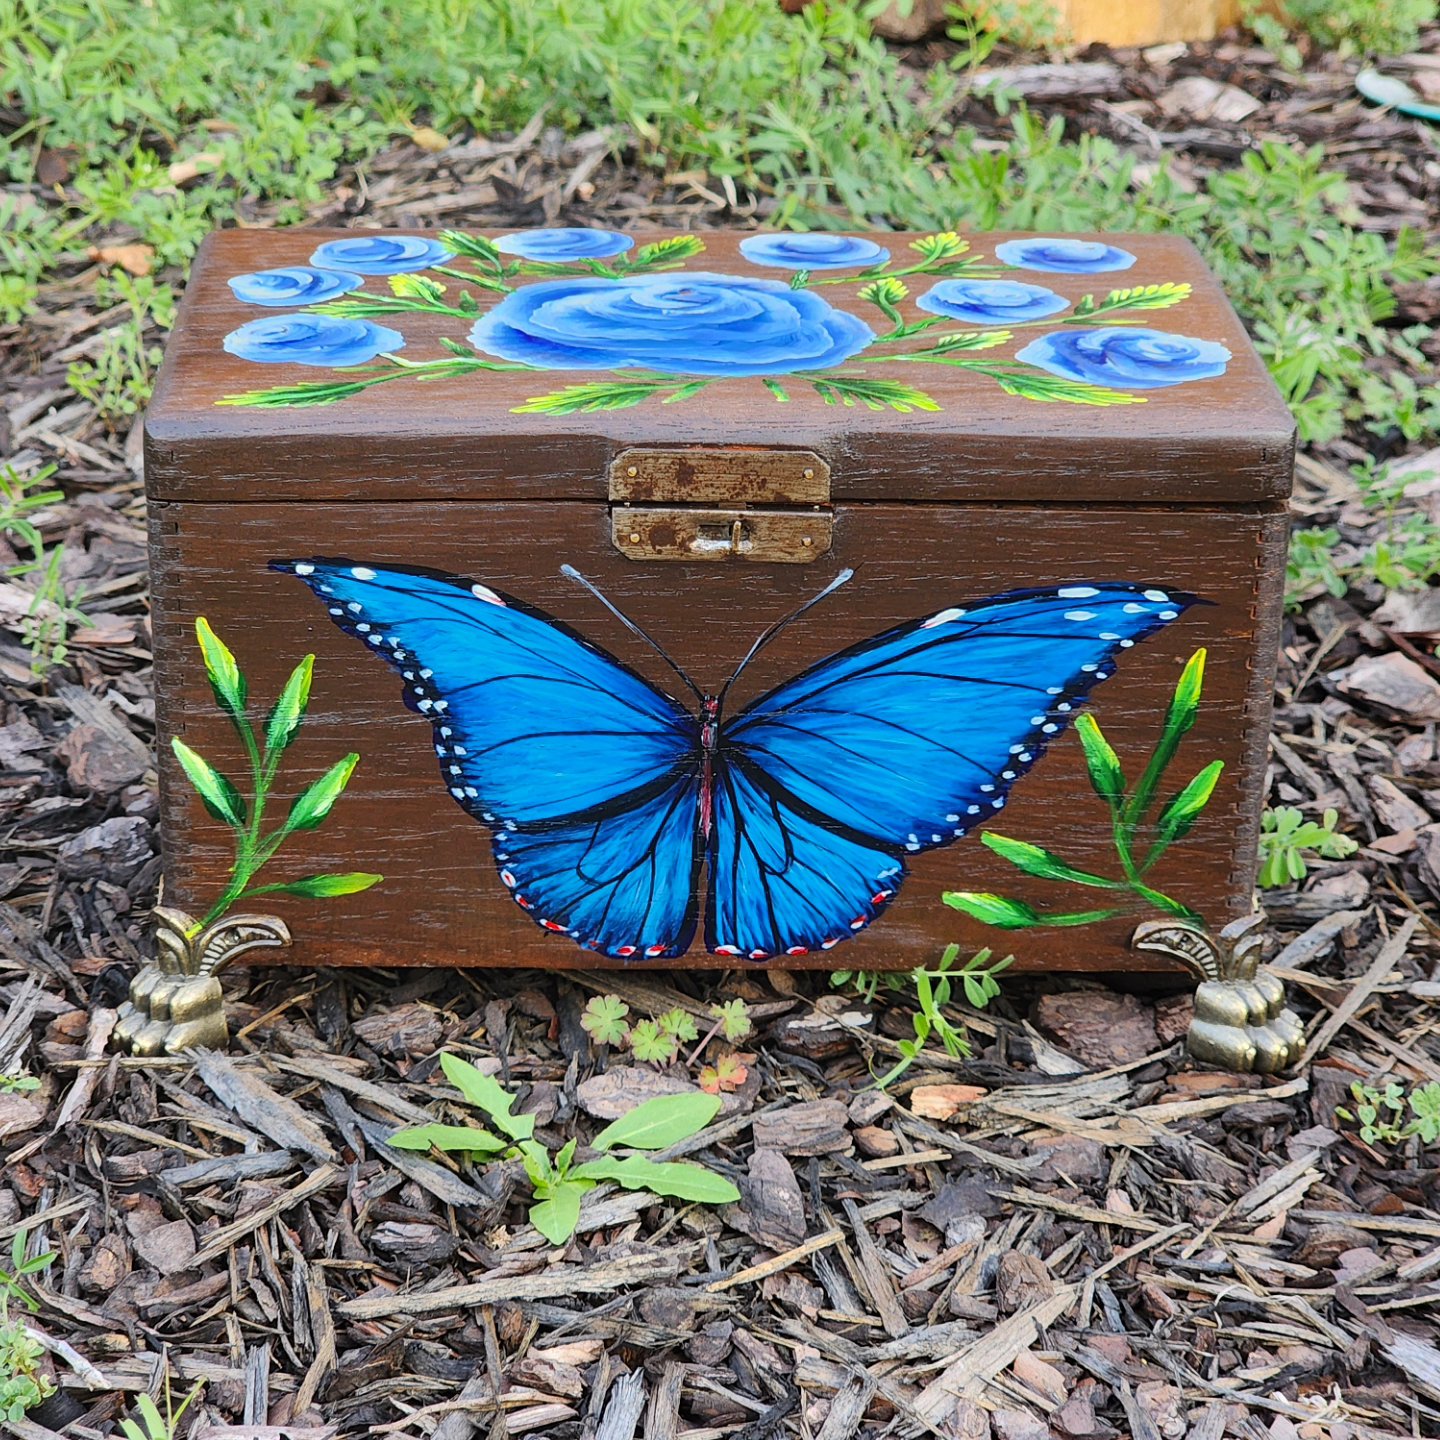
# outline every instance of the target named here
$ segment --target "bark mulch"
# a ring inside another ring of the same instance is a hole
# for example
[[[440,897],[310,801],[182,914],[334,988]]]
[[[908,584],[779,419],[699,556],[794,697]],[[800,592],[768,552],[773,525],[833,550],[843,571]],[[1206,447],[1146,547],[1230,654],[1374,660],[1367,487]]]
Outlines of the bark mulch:
[[[19,581],[0,588],[0,1074],[39,1076],[39,1090],[0,1092],[0,1235],[58,1255],[33,1286],[58,1394],[9,1430],[24,1440],[111,1435],[139,1392],[204,1385],[195,1433],[218,1437],[554,1435],[598,1440],[933,1435],[1000,1440],[1440,1434],[1440,1199],[1433,1150],[1366,1145],[1337,1114],[1354,1080],[1440,1081],[1436,903],[1440,898],[1440,616],[1435,593],[1315,595],[1286,628],[1269,802],[1336,809],[1360,852],[1264,899],[1312,1052],[1297,1074],[1267,1080],[1200,1071],[1183,1061],[1187,997],[1132,997],[1072,982],[1009,984],[1000,1004],[970,1022],[977,1053],[966,1062],[928,1053],[886,1094],[869,1087],[910,1029],[904,1005],[842,998],[812,978],[261,971],[232,979],[232,1053],[143,1063],[107,1053],[115,1006],[143,953],[158,875],[139,427],[114,434],[64,384],[65,365],[99,344],[87,271],[54,286],[44,318],[0,335],[0,449],[22,473],[53,460],[66,497],[42,518],[88,615],[63,666],[41,683],[18,636],[32,596]],[[586,1196],[577,1239],[557,1252],[525,1222],[525,1185],[509,1165],[451,1168],[384,1144],[394,1128],[458,1110],[436,1069],[441,1048],[466,1056],[519,1091],[547,1141],[582,1136],[665,1079],[596,1052],[577,1022],[589,993],[615,990],[641,1015],[743,996],[757,1019],[745,1083],[704,1134],[676,1148],[735,1179],[743,1201],[717,1211],[602,1187]],[[1237,44],[1164,57],[1094,53],[1034,107],[1199,169],[1230,162],[1260,137],[1326,145],[1376,229],[1431,223],[1437,178],[1432,138],[1353,102],[1343,68],[1290,77]],[[680,226],[737,220],[723,187],[616,166],[607,134],[568,140],[537,127],[513,139],[469,139],[436,156],[406,144],[336,190],[316,223],[509,224],[592,217]],[[1345,441],[1303,456],[1295,509],[1361,547],[1380,533],[1347,474],[1359,448]],[[1160,99],[1187,77],[1234,85],[1261,103],[1241,120],[1217,122]],[[1435,517],[1440,482],[1418,478],[1398,508]],[[1440,309],[1433,285],[1404,296],[1410,320]],[[1416,477],[1440,468],[1440,456],[1410,458]]]

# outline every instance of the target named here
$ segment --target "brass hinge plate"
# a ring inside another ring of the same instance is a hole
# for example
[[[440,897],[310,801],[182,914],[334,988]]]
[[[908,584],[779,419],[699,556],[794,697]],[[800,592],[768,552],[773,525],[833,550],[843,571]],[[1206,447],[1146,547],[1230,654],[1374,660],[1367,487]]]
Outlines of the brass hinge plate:
[[[609,498],[612,503],[645,504],[703,504],[729,506],[776,505],[800,506],[825,505],[830,501],[830,467],[818,454],[805,450],[783,450],[737,447],[635,447],[622,452],[610,463]]]
[[[640,561],[744,561],[786,564],[809,563],[830,552],[833,536],[833,515],[825,510],[724,508],[623,505],[612,507],[612,537],[616,548],[629,559]]]

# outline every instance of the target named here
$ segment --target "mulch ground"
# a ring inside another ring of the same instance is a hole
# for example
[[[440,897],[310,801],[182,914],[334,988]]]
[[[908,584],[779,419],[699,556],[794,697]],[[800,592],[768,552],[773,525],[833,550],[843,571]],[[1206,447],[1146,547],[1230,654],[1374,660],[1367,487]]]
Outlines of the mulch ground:
[[[43,518],[88,617],[63,668],[39,683],[18,635],[29,592],[0,582],[0,1073],[40,1076],[39,1091],[0,1094],[0,1232],[59,1255],[35,1286],[58,1394],[9,1430],[25,1440],[112,1435],[136,1392],[205,1382],[198,1422],[207,1436],[580,1436],[603,1440],[936,1435],[1007,1440],[1440,1434],[1440,1199],[1433,1151],[1368,1146],[1335,1114],[1354,1079],[1440,1080],[1436,903],[1440,898],[1438,594],[1317,596],[1286,626],[1269,802],[1335,808],[1361,851],[1263,899],[1312,1053],[1298,1073],[1269,1080],[1196,1071],[1182,1056],[1188,999],[1141,999],[1067,982],[1007,985],[1005,999],[972,1023],[973,1059],[928,1054],[886,1095],[867,1087],[909,1028],[904,1008],[839,998],[813,977],[624,977],[263,971],[231,980],[236,1043],[230,1054],[144,1063],[106,1053],[115,1006],[145,952],[158,872],[139,427],[115,434],[65,387],[65,365],[99,346],[91,271],[78,262],[29,327],[0,331],[0,449],[21,472],[53,460],[66,498]],[[603,1188],[587,1196],[576,1241],[556,1252],[525,1222],[525,1188],[508,1166],[453,1169],[381,1146],[388,1132],[444,1108],[435,1052],[454,1049],[518,1086],[544,1137],[586,1136],[656,1079],[596,1054],[577,1018],[593,990],[615,990],[643,1015],[743,995],[759,1019],[744,1086],[705,1133],[678,1148],[735,1179],[742,1203],[716,1211]],[[1376,230],[1433,226],[1439,174],[1433,134],[1359,104],[1345,66],[1289,76],[1238,44],[1164,55],[1088,54],[1107,68],[1034,107],[1195,170],[1233,162],[1260,138],[1325,146]],[[315,223],[498,226],[588,219],[679,226],[741,222],[751,213],[703,179],[627,170],[610,161],[608,135],[564,139],[541,129],[510,139],[472,138],[436,156],[405,144],[337,187]],[[1360,447],[1344,442],[1302,456],[1295,510],[1360,547],[1380,533],[1346,473]],[[1172,97],[1186,77],[1234,85],[1261,103],[1239,122],[1208,119],[1202,85]],[[1408,287],[1397,324],[1435,319],[1440,288]],[[1440,481],[1418,478],[1399,512],[1436,514]],[[1440,462],[1403,456],[1417,477]]]

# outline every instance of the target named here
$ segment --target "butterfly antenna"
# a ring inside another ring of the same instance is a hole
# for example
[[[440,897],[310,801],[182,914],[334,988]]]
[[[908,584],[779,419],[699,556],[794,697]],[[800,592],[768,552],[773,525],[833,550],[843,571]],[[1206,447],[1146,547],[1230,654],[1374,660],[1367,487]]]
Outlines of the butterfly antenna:
[[[839,572],[822,590],[803,603],[790,614],[775,622],[758,637],[720,692],[722,699],[741,673],[762,649],[787,627],[850,580],[854,574],[854,570],[847,567]]]
[[[562,574],[584,586],[629,631],[650,646],[680,678],[702,704],[706,698],[701,690],[660,644],[605,596],[595,584],[567,562],[560,567]]]

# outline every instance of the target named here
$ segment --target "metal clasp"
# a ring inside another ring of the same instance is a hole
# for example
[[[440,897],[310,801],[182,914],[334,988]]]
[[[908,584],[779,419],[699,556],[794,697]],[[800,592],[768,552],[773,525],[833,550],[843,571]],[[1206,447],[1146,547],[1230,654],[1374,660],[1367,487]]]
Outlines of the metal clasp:
[[[811,562],[830,551],[833,538],[829,466],[811,451],[699,448],[637,448],[623,452],[612,462],[609,481],[613,543],[620,552],[633,560],[752,561],[787,564]]]

